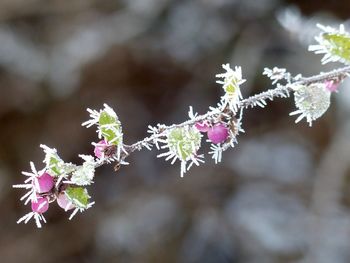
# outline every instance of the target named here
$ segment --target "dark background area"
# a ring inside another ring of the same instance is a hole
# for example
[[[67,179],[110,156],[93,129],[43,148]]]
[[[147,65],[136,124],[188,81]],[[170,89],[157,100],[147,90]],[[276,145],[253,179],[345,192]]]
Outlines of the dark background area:
[[[242,126],[247,131],[238,138],[239,145],[225,153],[221,164],[217,165],[207,156],[206,164],[192,169],[181,179],[179,165],[172,165],[156,158],[157,150],[136,152],[127,160],[131,163],[115,173],[112,165],[98,168],[95,182],[88,190],[96,202],[93,208],[69,221],[69,215],[53,204],[45,215],[48,222],[43,229],[37,230],[33,222],[17,225],[16,220],[30,210],[17,200],[24,192],[10,186],[24,181],[20,171],[29,171],[29,161],[33,161],[41,168],[43,156],[39,143],[57,148],[63,160],[79,163],[78,153],[93,154],[91,143],[97,140],[94,130],[82,128],[80,124],[88,118],[87,107],[100,109],[105,102],[115,109],[123,125],[125,143],[132,143],[146,136],[147,125],[178,123],[186,119],[189,104],[198,112],[204,113],[210,105],[215,105],[223,90],[215,82],[215,74],[222,72],[221,64],[241,65],[246,83],[241,87],[245,97],[271,88],[269,80],[261,75],[264,67],[285,67],[293,74],[311,75],[340,66],[336,64],[321,66],[320,56],[309,53],[307,47],[318,32],[316,23],[338,26],[350,17],[350,1],[214,0],[183,1],[169,0],[70,0],[0,0],[0,13],[0,262],[241,262],[256,263],[302,262],[335,263],[350,262],[350,177],[349,82],[344,82],[339,93],[332,97],[332,105],[328,112],[310,128],[306,122],[294,124],[294,118],[287,115],[294,110],[293,99],[276,99],[265,109],[257,108],[246,111]]]

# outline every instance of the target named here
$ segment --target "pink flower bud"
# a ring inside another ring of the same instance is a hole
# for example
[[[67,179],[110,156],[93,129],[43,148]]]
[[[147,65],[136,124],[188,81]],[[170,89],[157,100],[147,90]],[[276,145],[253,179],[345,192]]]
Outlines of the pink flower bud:
[[[195,125],[195,127],[198,131],[203,132],[207,132],[209,129],[210,128],[208,122],[204,121],[200,121],[202,122],[197,122]]]
[[[34,182],[37,193],[45,193],[51,191],[54,186],[54,180],[52,176],[49,173],[45,172],[39,177],[35,178],[35,180]]]
[[[40,213],[40,214],[44,213],[48,210],[49,206],[49,202],[47,197],[37,197],[37,201],[33,200],[31,202],[31,207],[33,212]]]
[[[228,129],[224,124],[220,123],[219,123],[210,128],[209,129],[207,133],[208,138],[211,142],[216,144],[224,142],[227,138],[229,134],[229,130]]]
[[[97,158],[103,158],[104,156],[104,151],[107,145],[108,145],[106,141],[104,140],[99,141],[96,145],[95,143],[95,146],[94,153]]]
[[[65,193],[60,193],[57,198],[57,202],[60,207],[67,211],[68,210],[75,208],[75,207],[72,203],[68,198]]]
[[[338,89],[338,85],[339,83],[333,80],[329,80],[325,81],[325,86],[328,91],[332,92],[336,92]]]

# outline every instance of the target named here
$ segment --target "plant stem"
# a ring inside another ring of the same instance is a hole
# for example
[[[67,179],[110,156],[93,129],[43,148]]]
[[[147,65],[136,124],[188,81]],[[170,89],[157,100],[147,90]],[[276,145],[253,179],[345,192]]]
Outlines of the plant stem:
[[[303,78],[294,78],[294,81],[285,85],[279,85],[275,88],[271,89],[249,97],[241,101],[238,106],[238,110],[250,107],[251,108],[258,106],[264,107],[266,103],[265,100],[272,100],[277,97],[285,98],[289,97],[289,92],[292,91],[292,86],[297,84],[304,85],[308,85],[313,83],[322,82],[328,80],[336,80],[340,81],[349,76],[350,76],[350,65],[345,67],[340,68],[327,72],[321,73],[317,75],[312,76]],[[170,126],[162,125],[159,126],[159,132],[145,138],[133,144],[129,145],[124,145],[125,152],[121,154],[121,160],[125,160],[131,153],[137,150],[140,150],[146,146],[144,145],[154,142],[157,138],[165,137],[168,131],[172,129],[186,126],[193,125],[197,122],[209,119],[214,118],[223,113],[226,108],[224,108],[220,111],[211,110],[204,114],[178,124],[168,125]],[[106,163],[104,160],[100,162],[96,163],[96,168]]]

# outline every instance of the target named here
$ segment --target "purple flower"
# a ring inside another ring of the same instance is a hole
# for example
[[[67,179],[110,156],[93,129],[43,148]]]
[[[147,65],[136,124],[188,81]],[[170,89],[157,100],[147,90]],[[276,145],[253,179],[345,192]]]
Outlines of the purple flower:
[[[40,214],[44,213],[48,210],[49,206],[49,202],[47,197],[37,197],[37,200],[32,200],[31,202],[31,206],[32,210],[34,213],[38,213]]]
[[[60,193],[57,198],[57,201],[58,205],[66,211],[70,210],[71,209],[75,208],[75,207],[71,201],[70,201],[65,193]]]
[[[227,138],[229,134],[229,130],[228,129],[224,124],[220,123],[219,123],[208,129],[207,134],[208,138],[212,143],[217,144],[224,142]]]
[[[54,186],[54,180],[52,176],[49,173],[45,172],[42,175],[36,178],[35,177],[34,183],[37,193],[45,193],[51,191]]]
[[[195,124],[195,128],[199,131],[202,132],[206,132],[208,131],[210,127],[207,121],[200,121],[202,122],[198,122]]]
[[[336,92],[338,89],[339,83],[333,80],[328,80],[326,81],[325,82],[325,86],[328,91],[332,92]]]
[[[104,151],[108,145],[108,143],[104,140],[99,141],[96,145],[95,143],[95,147],[94,151],[95,157],[99,158],[103,158],[104,156]]]

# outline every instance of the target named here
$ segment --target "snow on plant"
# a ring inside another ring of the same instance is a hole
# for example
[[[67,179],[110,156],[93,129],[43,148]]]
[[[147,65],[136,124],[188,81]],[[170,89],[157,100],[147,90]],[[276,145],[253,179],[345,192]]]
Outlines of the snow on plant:
[[[166,136],[166,140],[162,141],[165,144],[160,148],[168,151],[157,156],[158,157],[166,157],[166,160],[171,160],[172,165],[178,159],[181,163],[181,178],[184,174],[194,163],[198,166],[200,162],[204,162],[202,161],[203,155],[198,155],[197,152],[201,145],[201,139],[202,135],[200,133],[196,128],[190,126],[181,127],[172,129],[167,132]],[[187,165],[188,161],[189,163],[188,168]]]
[[[222,66],[226,71],[227,72],[221,74],[217,74],[216,77],[220,79],[216,81],[217,83],[222,84],[222,87],[225,93],[221,98],[222,107],[224,108],[228,106],[228,107],[232,112],[236,112],[238,109],[238,104],[239,102],[242,98],[241,90],[240,89],[240,85],[244,83],[246,80],[242,78],[242,71],[241,67],[236,66],[234,70],[231,68],[229,64],[223,64]],[[219,80],[222,79],[224,80]]]
[[[241,67],[237,66],[233,68],[228,64],[221,65],[226,72],[215,75],[224,92],[216,106],[210,106],[207,112],[201,115],[193,111],[191,105],[188,114],[188,120],[178,124],[148,126],[149,136],[131,145],[124,144],[124,135],[122,131],[122,125],[115,111],[105,103],[100,110],[87,109],[91,118],[81,124],[89,128],[95,125],[98,138],[97,142],[92,142],[94,155],[79,155],[83,163],[79,165],[66,162],[59,156],[57,150],[44,145],[40,146],[44,152],[43,166],[40,171],[30,161],[31,172],[21,172],[26,178],[23,184],[14,185],[13,188],[22,188],[27,191],[20,199],[26,205],[31,203],[31,211],[16,221],[28,223],[33,217],[38,228],[46,221],[43,214],[47,212],[51,203],[56,202],[65,212],[72,211],[69,220],[78,212],[83,212],[88,209],[94,204],[86,188],[94,183],[95,172],[98,167],[113,162],[117,171],[122,165],[128,164],[125,160],[133,151],[145,149],[152,150],[153,146],[160,152],[157,157],[163,157],[172,164],[180,163],[180,172],[181,178],[194,165],[202,165],[205,160],[205,154],[201,148],[203,141],[210,144],[209,154],[216,164],[221,162],[225,151],[234,147],[238,142],[237,137],[244,132],[242,123],[244,110],[258,106],[264,108],[268,101],[277,98],[287,98],[293,93],[296,110],[292,111],[289,115],[299,115],[295,122],[305,119],[310,126],[327,111],[331,102],[330,98],[333,93],[338,91],[339,84],[346,78],[350,76],[350,65],[310,77],[304,77],[300,74],[293,77],[286,69],[275,67],[271,69],[265,68],[263,74],[267,76],[275,87],[263,92],[244,99],[241,92],[241,86],[244,82]],[[324,32],[316,37],[317,45],[311,45],[308,49],[318,54],[323,54],[322,63],[338,61],[346,64],[350,64],[350,36],[342,25],[337,30],[330,27],[319,26]]]
[[[98,110],[100,111],[89,109],[86,110],[90,113],[90,119],[82,124],[82,126],[86,126],[88,128],[96,124],[97,128],[98,138],[101,139],[103,138],[104,142],[108,145],[114,145],[116,154],[106,155],[107,159],[113,156],[115,160],[119,160],[121,152],[123,149],[123,138],[122,127],[117,115],[113,109],[106,104],[104,104],[104,109]],[[109,161],[113,161],[113,157],[112,159]]]
[[[315,37],[315,40],[319,43],[316,45],[312,45],[309,47],[309,51],[313,51],[317,54],[325,54],[321,61],[324,64],[331,62],[335,62],[350,63],[350,34],[345,31],[344,25],[340,25],[339,29],[335,29],[329,26],[325,26],[318,24],[317,26],[324,31],[320,35]]]
[[[291,75],[285,68],[281,68],[275,67],[273,69],[265,68],[264,69],[263,75],[265,75],[271,79],[273,85],[280,81],[284,79],[288,81],[290,81],[291,77]]]
[[[69,181],[66,181],[66,182],[77,185],[89,185],[93,183],[93,180],[95,172],[95,161],[93,156],[87,155],[78,155],[85,161],[82,165],[77,167],[72,173],[72,175]]]
[[[312,126],[312,122],[322,116],[326,112],[330,105],[330,98],[331,92],[326,87],[326,83],[315,83],[308,85],[294,85],[293,87],[294,91],[295,105],[299,109],[289,114],[294,115],[301,114],[295,121],[297,123],[305,117],[310,126]]]

